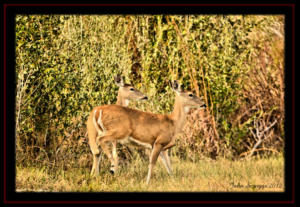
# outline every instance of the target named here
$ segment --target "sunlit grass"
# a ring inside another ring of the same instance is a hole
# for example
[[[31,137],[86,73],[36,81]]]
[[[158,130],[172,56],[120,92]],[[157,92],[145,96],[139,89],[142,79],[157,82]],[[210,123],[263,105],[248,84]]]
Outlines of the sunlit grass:
[[[151,191],[160,192],[172,192],[176,191],[199,192],[232,192],[241,191],[254,192],[261,191],[280,192],[284,191],[284,160],[282,156],[265,159],[253,159],[241,161],[232,161],[224,159],[214,160],[202,160],[195,163],[187,161],[183,161],[172,157],[173,175],[169,176],[162,164],[158,162],[155,168],[149,185],[145,184],[148,163],[137,160],[124,167],[115,175],[110,174],[106,166],[100,169],[100,176],[96,177],[90,177],[90,168],[73,168],[73,169],[52,171],[41,168],[17,166],[16,187],[16,191],[36,191],[59,192],[102,192],[106,191],[115,192],[147,192]]]

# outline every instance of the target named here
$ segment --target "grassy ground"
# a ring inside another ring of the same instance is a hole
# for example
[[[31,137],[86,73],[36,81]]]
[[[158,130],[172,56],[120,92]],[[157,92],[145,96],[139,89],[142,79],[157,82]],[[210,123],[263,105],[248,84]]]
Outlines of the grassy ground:
[[[16,191],[36,191],[59,192],[97,192],[106,191],[121,192],[119,191],[132,192],[155,191],[159,192],[174,191],[226,192],[230,191],[233,192],[240,191],[255,192],[259,191],[278,192],[284,191],[284,160],[282,156],[278,156],[265,159],[255,159],[236,161],[231,161],[224,159],[220,159],[215,161],[209,160],[202,160],[196,163],[180,160],[176,158],[171,158],[173,170],[173,176],[168,175],[163,165],[159,161],[156,165],[149,185],[145,184],[148,163],[137,160],[124,167],[115,175],[110,175],[107,165],[100,169],[100,177],[89,177],[90,168],[74,168],[76,169],[50,171],[45,168],[27,167],[23,167],[17,166],[16,187]]]

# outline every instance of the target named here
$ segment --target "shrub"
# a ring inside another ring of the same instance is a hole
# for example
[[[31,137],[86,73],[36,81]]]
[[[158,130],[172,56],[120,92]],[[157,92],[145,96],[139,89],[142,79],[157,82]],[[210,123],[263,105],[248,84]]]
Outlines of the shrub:
[[[275,124],[269,131],[270,137],[263,142],[255,152],[279,152],[283,150],[284,136],[284,34],[284,20],[283,16],[262,15],[133,15],[17,15],[16,20],[16,128],[17,162],[28,160],[38,161],[46,160],[54,165],[70,163],[76,164],[78,159],[89,166],[89,149],[85,135],[85,122],[89,113],[94,106],[115,103],[118,88],[113,84],[113,75],[122,74],[139,89],[148,95],[150,102],[131,103],[130,107],[157,113],[170,113],[173,107],[174,95],[169,84],[170,80],[177,79],[199,96],[203,96],[208,107],[204,112],[195,111],[191,113],[183,133],[178,137],[177,146],[171,151],[174,155],[194,159],[204,156],[213,157],[222,156],[234,158],[248,155],[257,141],[255,135],[259,126],[254,124],[264,122],[266,127],[276,120]]]

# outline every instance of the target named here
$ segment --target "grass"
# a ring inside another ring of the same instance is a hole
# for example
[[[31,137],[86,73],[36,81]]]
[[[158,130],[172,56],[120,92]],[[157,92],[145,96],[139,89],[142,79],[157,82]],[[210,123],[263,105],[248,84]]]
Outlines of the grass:
[[[128,192],[176,192],[184,191],[193,192],[270,192],[284,192],[284,158],[281,156],[275,156],[267,159],[259,159],[253,158],[249,160],[230,161],[225,159],[211,160],[202,160],[196,163],[180,160],[174,157],[171,158],[173,170],[173,175],[169,176],[161,163],[157,161],[149,186],[145,184],[148,163],[137,159],[126,166],[122,167],[118,173],[114,175],[110,175],[108,171],[108,165],[104,165],[100,170],[100,177],[90,177],[90,168],[76,168],[65,170],[49,170],[48,168],[26,167],[16,166],[16,192],[30,191],[63,192]]]

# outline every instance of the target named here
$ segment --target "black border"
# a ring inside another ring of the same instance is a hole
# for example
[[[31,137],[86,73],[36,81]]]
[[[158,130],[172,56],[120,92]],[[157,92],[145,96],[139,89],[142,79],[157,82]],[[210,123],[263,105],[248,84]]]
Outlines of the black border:
[[[3,199],[4,203],[71,203],[75,204],[82,203],[200,203],[274,203],[290,204],[295,202],[295,111],[295,22],[295,4],[195,4],[191,5],[183,4],[170,5],[166,4],[133,4],[129,5],[121,4],[59,4],[4,4],[3,10],[4,46],[3,77],[4,91],[4,125],[3,154],[4,162]],[[285,164],[285,173],[286,191],[282,193],[192,193],[82,193],[15,193],[15,176],[14,145],[14,116],[15,96],[10,94],[15,94],[15,69],[15,43],[14,18],[15,14],[72,14],[157,14],[161,13],[176,14],[198,13],[204,14],[284,14],[286,18],[285,21],[285,30],[286,34],[285,39],[285,104],[286,114],[285,129],[286,133]]]

